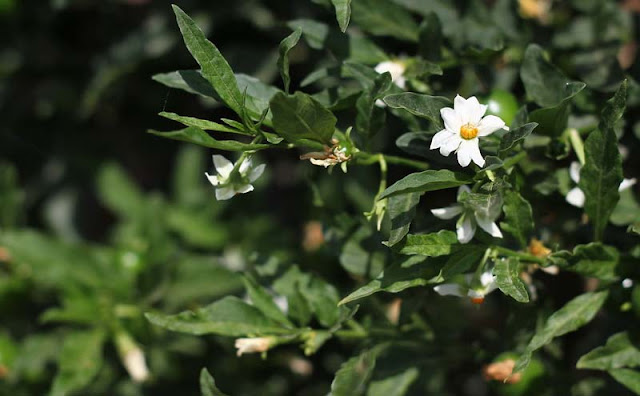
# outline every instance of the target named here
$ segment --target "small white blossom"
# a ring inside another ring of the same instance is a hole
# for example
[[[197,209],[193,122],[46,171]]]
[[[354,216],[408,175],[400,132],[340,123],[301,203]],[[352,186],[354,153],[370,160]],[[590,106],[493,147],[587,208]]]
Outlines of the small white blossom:
[[[479,103],[476,97],[465,99],[458,94],[454,100],[454,109],[446,107],[440,110],[446,128],[435,134],[430,145],[430,149],[439,149],[442,155],[446,156],[455,151],[457,155],[458,163],[463,167],[468,166],[472,161],[482,168],[486,164],[479,148],[479,138],[487,136],[500,129],[508,130],[502,118],[492,115],[484,116],[488,107]]]
[[[128,351],[125,355],[123,359],[123,363],[132,380],[139,383],[146,381],[149,377],[149,371],[147,367],[145,357],[143,351],[139,348],[135,348]]]
[[[490,218],[471,210],[465,209],[463,205],[459,204],[455,204],[448,207],[435,209],[431,210],[432,214],[438,218],[446,220],[451,219],[461,214],[461,216],[456,226],[457,236],[460,243],[467,243],[472,239],[475,234],[477,226],[478,226],[494,237],[502,238],[503,236],[498,226],[495,222],[496,218]],[[470,189],[464,185],[458,188],[458,199],[464,192],[469,193]]]
[[[271,347],[275,340],[271,337],[257,337],[255,338],[242,338],[236,339],[235,344],[236,349],[237,347],[237,356],[247,353],[260,353],[265,352]]]
[[[572,205],[578,207],[583,208],[585,201],[585,194],[580,188],[576,186],[567,193],[566,197],[566,201]],[[572,180],[577,184],[578,184],[580,180],[580,176],[581,166],[578,162],[572,162],[569,169],[569,173]],[[624,179],[619,186],[618,191],[623,191],[630,188],[636,183],[636,178],[632,179]]]
[[[628,278],[625,278],[622,282],[622,286],[627,289],[633,287],[634,283],[632,279]]]
[[[497,283],[495,277],[491,271],[486,271],[481,274],[478,286],[471,287],[472,281],[473,283],[474,274],[465,274],[465,286],[456,283],[442,284],[434,287],[434,291],[443,296],[452,295],[450,296],[465,297],[469,297],[474,304],[481,304],[486,296],[497,288]]]
[[[379,63],[374,69],[377,73],[382,74],[389,71],[393,83],[402,89],[406,89],[406,79],[404,75],[406,68],[405,63],[398,60],[390,60]]]
[[[236,172],[234,172],[235,165],[221,155],[212,155],[213,161],[217,174],[213,175],[205,174],[212,185],[216,187],[216,200],[227,200],[238,194],[243,194],[254,190],[252,183],[261,176],[265,168],[265,163],[255,166],[252,162],[251,158],[245,159],[240,165]]]

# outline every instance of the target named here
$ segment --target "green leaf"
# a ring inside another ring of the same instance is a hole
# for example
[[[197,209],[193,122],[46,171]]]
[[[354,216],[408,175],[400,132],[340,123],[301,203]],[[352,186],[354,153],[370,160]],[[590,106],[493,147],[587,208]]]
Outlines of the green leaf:
[[[415,367],[410,367],[410,368],[380,380],[372,381],[367,392],[367,396],[404,396],[410,387],[416,380],[419,376],[419,370]]]
[[[207,370],[206,368],[202,368],[200,375],[200,390],[202,396],[228,396],[218,389],[215,383],[214,379]]]
[[[189,16],[176,5],[172,5],[180,29],[185,43],[189,51],[201,67],[202,76],[208,81],[225,104],[239,115],[243,113],[243,96],[238,87],[236,79],[230,66],[214,44],[207,39],[202,31]]]
[[[391,88],[392,82],[390,74],[386,73],[376,76],[373,85],[365,89],[356,103],[357,116],[356,117],[356,129],[364,136],[370,138],[383,127],[386,119],[386,111],[382,108],[375,105],[376,101]]]
[[[409,231],[411,223],[416,213],[416,208],[420,200],[421,193],[413,193],[401,194],[392,196],[388,198],[387,209],[387,213],[391,222],[391,229],[388,241],[386,241],[385,245],[391,247],[402,240],[406,236]]]
[[[622,384],[633,392],[637,395],[640,395],[640,372],[635,370],[627,369],[616,369],[614,370],[610,370],[609,373],[615,380]]]
[[[252,304],[268,317],[273,320],[286,326],[291,327],[293,326],[284,313],[280,309],[274,301],[272,296],[261,286],[253,279],[247,276],[243,277],[244,284]]]
[[[276,94],[270,101],[270,106],[273,116],[273,122],[276,132],[290,142],[296,143],[306,139],[331,146],[331,139],[335,130],[337,119],[331,112],[310,96],[301,92],[297,92],[293,95],[286,95],[283,93]]]
[[[442,25],[436,13],[431,13],[425,17],[419,28],[419,46],[418,51],[421,56],[426,60],[434,62],[437,62],[441,59],[443,38],[442,33]]]
[[[144,196],[135,183],[126,173],[124,169],[117,163],[109,163],[102,166],[99,171],[97,181],[98,196],[100,201],[111,210],[120,216],[126,218],[135,218],[140,216],[141,209],[145,204]]]
[[[616,272],[619,261],[619,253],[614,247],[606,246],[596,242],[588,244],[576,246],[572,252],[564,251],[554,252],[549,258],[550,263],[557,265],[563,269],[575,272],[588,277],[594,277],[602,280],[609,281],[619,278]]]
[[[233,140],[217,140],[213,138],[203,130],[194,126],[193,126],[179,130],[167,132],[163,132],[152,130],[148,130],[148,133],[165,138],[192,143],[204,147],[228,151],[252,151],[259,150],[271,147],[269,144],[260,144],[244,143]]]
[[[499,150],[502,157],[504,158],[503,154],[507,152],[516,146],[516,144],[523,140],[531,134],[534,129],[539,125],[532,122],[511,130],[503,136],[500,142],[500,146]]]
[[[381,237],[380,233],[375,232],[374,228],[369,224],[362,226],[349,236],[343,247],[340,257],[340,264],[349,272],[356,275],[371,278],[376,276],[383,270],[386,256],[388,251],[381,246]]]
[[[192,311],[187,311],[174,315],[167,315],[156,313],[145,313],[146,318],[155,325],[174,331],[196,335],[209,334],[215,334],[232,337],[245,336],[253,336],[273,334],[283,334],[291,331],[284,328],[274,321],[265,316],[261,311],[237,298],[232,296],[228,296],[203,308]]]
[[[527,200],[522,197],[519,193],[514,190],[509,190],[505,192],[503,210],[505,214],[505,221],[501,223],[501,228],[515,237],[523,248],[527,247],[529,239],[534,229],[532,210],[531,206]]]
[[[350,20],[351,14],[351,0],[331,0],[331,1],[335,8],[337,21],[342,32],[346,32]]]
[[[103,362],[102,348],[104,340],[104,332],[97,330],[90,331],[78,331],[70,333],[66,336],[63,342],[59,357],[58,368],[58,372],[53,382],[50,394],[52,396],[60,396],[69,395],[78,391],[91,384],[101,367]]]
[[[396,109],[403,109],[416,116],[428,119],[435,125],[436,129],[443,129],[443,123],[440,111],[443,107],[452,106],[451,101],[444,97],[407,92],[403,93],[390,95],[385,96],[383,100],[390,107]]]
[[[200,71],[196,70],[180,70],[175,72],[155,74],[151,79],[171,88],[180,89],[190,93],[199,95],[203,97],[212,98],[216,100],[220,100],[220,98],[209,82],[203,77]]]
[[[288,95],[289,91],[290,82],[289,65],[289,57],[288,55],[290,51],[298,42],[302,34],[302,29],[298,28],[292,33],[287,37],[280,42],[279,49],[279,57],[277,63],[280,73],[282,79],[284,83],[285,91]]]
[[[496,277],[497,284],[500,290],[505,294],[511,297],[517,301],[523,303],[529,302],[529,298],[526,287],[520,278],[520,263],[518,259],[513,257],[509,257],[511,258],[499,260],[493,270],[493,273]]]
[[[252,135],[244,130],[238,130],[212,121],[199,119],[192,117],[181,116],[177,114],[169,112],[160,112],[159,115],[166,118],[179,122],[188,127],[195,127],[206,131],[208,130],[213,131],[234,133],[238,134],[247,135]]]
[[[409,234],[403,242],[396,245],[395,249],[397,249],[398,253],[408,255],[422,255],[432,257],[447,255],[452,253],[455,248],[459,246],[456,233],[448,230],[443,230],[436,233],[424,234],[417,235]]]
[[[465,174],[457,173],[445,169],[441,170],[428,170],[421,172],[410,174],[387,188],[381,195],[379,199],[387,198],[395,195],[404,194],[415,192],[425,192],[457,187],[467,184],[472,183],[472,177]]]
[[[591,321],[604,303],[608,295],[608,291],[602,291],[600,292],[586,293],[574,298],[548,318],[542,330],[538,331],[528,345],[524,353],[517,361],[513,370],[514,373],[522,371],[529,365],[533,352],[551,342],[553,338],[558,337],[578,329]]]
[[[600,126],[601,129],[613,129],[615,125],[622,117],[626,109],[626,105],[628,92],[628,80],[624,80],[612,98],[608,100],[602,112]]]
[[[374,35],[383,36],[390,36],[402,40],[418,42],[418,27],[410,13],[401,7],[387,0],[356,0],[352,6],[352,17],[354,21],[361,29]]]
[[[636,367],[640,366],[640,350],[637,345],[637,340],[631,340],[630,336],[628,332],[620,332],[610,337],[604,346],[598,347],[581,357],[577,363],[577,368],[582,369],[610,370],[628,367]]]
[[[331,389],[330,396],[354,396],[363,395],[375,367],[377,357],[382,349],[378,347],[365,351],[357,356],[353,357],[342,364],[335,377],[331,385]]]

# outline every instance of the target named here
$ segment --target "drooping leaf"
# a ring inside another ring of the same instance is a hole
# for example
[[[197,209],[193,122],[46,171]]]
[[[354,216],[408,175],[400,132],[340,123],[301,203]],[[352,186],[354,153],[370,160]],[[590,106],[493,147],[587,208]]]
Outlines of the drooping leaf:
[[[459,244],[456,233],[448,230],[443,230],[436,233],[424,234],[417,235],[409,234],[403,242],[396,245],[395,248],[400,254],[413,255],[420,255],[434,257],[451,254],[453,251]]]
[[[336,13],[336,18],[338,22],[340,28],[342,32],[346,32],[351,16],[351,0],[330,0],[334,6]]]
[[[409,92],[390,95],[385,96],[383,100],[390,107],[396,109],[403,109],[419,117],[425,118],[432,122],[438,129],[442,129],[443,123],[440,111],[443,107],[451,106],[452,104],[450,100],[444,97],[434,96]]]
[[[610,370],[615,369],[636,367],[640,366],[640,350],[637,344],[638,340],[632,340],[630,336],[629,332],[620,332],[610,337],[607,341],[605,345],[596,348],[581,357],[577,363],[577,368],[584,369]]]
[[[390,247],[401,241],[406,236],[409,231],[411,223],[416,213],[416,207],[419,203],[421,194],[415,192],[413,193],[401,194],[392,196],[388,198],[387,209],[387,213],[391,222],[391,229],[388,241],[385,244]]]
[[[234,337],[251,335],[272,334],[282,334],[291,331],[282,327],[276,322],[268,318],[258,309],[233,296],[229,296],[205,307],[192,311],[187,311],[174,315],[167,315],[156,313],[145,313],[146,318],[155,325],[174,331],[197,335],[208,334],[215,334]]]
[[[503,136],[500,142],[500,146],[499,150],[502,157],[504,152],[507,152],[513,148],[518,142],[523,141],[526,137],[530,135],[534,129],[539,125],[532,122],[511,130]]]
[[[541,330],[536,333],[528,345],[524,353],[517,361],[513,370],[514,373],[524,370],[529,364],[533,353],[540,348],[552,341],[552,339],[576,330],[588,323],[593,319],[604,303],[608,295],[608,291],[603,291],[599,292],[591,292],[583,294],[573,299],[549,317]]]
[[[526,287],[520,278],[520,263],[518,259],[513,257],[497,261],[492,273],[496,276],[496,281],[500,290],[505,294],[511,297],[517,301],[523,303],[529,302],[529,296],[527,292]]]
[[[186,45],[188,49],[201,68],[202,75],[211,85],[222,100],[228,106],[240,116],[243,111],[243,97],[241,92],[238,87],[236,79],[230,66],[215,45],[207,39],[202,31],[190,17],[176,5],[172,5],[179,26]]]
[[[352,17],[354,21],[362,29],[374,35],[385,36],[391,36],[403,40],[416,42],[418,39],[418,27],[410,13],[401,7],[388,0],[358,0],[352,3]]]
[[[416,192],[420,193],[425,192],[438,190],[461,186],[472,182],[472,177],[465,174],[457,173],[445,169],[441,170],[428,170],[421,172],[410,174],[389,187],[380,195],[380,200],[395,195]]]
[[[65,396],[78,392],[91,383],[102,366],[103,358],[102,350],[104,339],[104,333],[99,330],[92,330],[88,331],[78,331],[68,334],[65,338],[63,342],[59,357],[58,368],[58,372],[54,380],[50,393],[51,396]]]
[[[209,82],[204,78],[199,70],[180,70],[175,72],[155,74],[151,79],[171,88],[180,89],[190,93],[213,99],[220,100],[220,98]]]
[[[514,190],[509,190],[505,193],[503,210],[505,214],[505,221],[501,223],[501,228],[515,237],[523,248],[527,246],[529,239],[533,232],[533,218],[531,206],[527,200],[522,197],[519,193]]]
[[[259,150],[271,147],[269,144],[260,144],[244,143],[233,140],[217,140],[213,138],[203,130],[195,126],[191,126],[184,129],[167,132],[163,132],[152,130],[148,130],[148,133],[158,136],[174,140],[182,141],[195,144],[204,147],[228,151],[252,151]]]
[[[640,395],[640,372],[636,370],[626,369],[615,369],[609,371],[609,374],[617,381],[622,384],[637,395]]]
[[[290,142],[295,143],[305,140],[317,142],[322,144],[331,145],[331,139],[335,130],[337,119],[332,113],[317,101],[310,96],[301,92],[297,92],[293,95],[286,95],[282,93],[277,94],[270,100],[270,106],[273,116],[273,122],[276,132]]]
[[[279,49],[279,57],[277,63],[280,73],[281,77],[283,81],[286,93],[289,93],[290,80],[289,65],[289,53],[292,48],[297,44],[302,34],[302,29],[298,28],[292,33],[287,37],[280,42]]]
[[[215,383],[214,379],[207,370],[206,368],[203,368],[200,373],[200,386],[201,396],[228,396],[218,389]]]
[[[166,118],[179,122],[188,127],[195,127],[204,130],[233,133],[245,135],[251,135],[244,130],[240,130],[223,125],[212,121],[199,119],[192,117],[181,116],[177,114],[169,112],[160,112],[159,115]]]

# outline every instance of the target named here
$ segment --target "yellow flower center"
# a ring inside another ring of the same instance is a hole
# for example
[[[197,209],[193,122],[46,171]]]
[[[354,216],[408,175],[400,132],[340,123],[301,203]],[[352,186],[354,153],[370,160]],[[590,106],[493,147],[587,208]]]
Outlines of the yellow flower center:
[[[460,134],[462,138],[466,140],[470,140],[476,138],[478,134],[478,128],[473,125],[469,123],[462,126],[461,126],[460,130]]]

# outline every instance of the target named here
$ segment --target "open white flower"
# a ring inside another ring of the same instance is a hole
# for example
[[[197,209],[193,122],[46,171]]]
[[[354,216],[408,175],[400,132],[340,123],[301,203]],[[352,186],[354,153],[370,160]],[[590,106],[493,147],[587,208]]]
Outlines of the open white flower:
[[[481,274],[478,285],[472,287],[474,274],[465,274],[465,286],[456,283],[442,284],[434,287],[434,291],[443,296],[450,295],[460,297],[469,297],[474,304],[481,304],[484,302],[485,296],[493,291],[497,288],[497,284],[495,276],[492,273],[492,271],[486,271]]]
[[[485,165],[485,161],[479,149],[479,138],[489,135],[499,129],[509,130],[502,119],[493,115],[484,116],[488,107],[479,103],[475,96],[465,99],[458,94],[454,100],[454,109],[446,107],[440,110],[446,128],[435,134],[430,145],[430,149],[440,149],[441,155],[446,156],[455,151],[457,155],[458,163],[465,168],[472,161],[481,167]]]
[[[237,356],[240,356],[245,353],[260,353],[265,352],[276,343],[274,337],[256,337],[254,338],[242,338],[236,339],[235,344],[236,349],[237,347]]]
[[[582,208],[585,202],[585,195],[583,191],[577,186],[568,192],[566,199],[567,202],[574,206]],[[577,184],[579,183],[580,179],[580,172],[582,166],[577,162],[572,162],[569,169],[569,173],[572,180]],[[631,187],[635,184],[637,180],[635,179],[624,179],[619,186],[618,191],[623,191]]]
[[[228,200],[237,194],[250,192],[254,190],[252,183],[261,176],[265,168],[265,163],[255,166],[252,162],[251,158],[245,159],[234,173],[235,165],[228,160],[224,156],[218,155],[212,155],[214,165],[216,169],[217,175],[211,175],[205,173],[210,183],[216,187],[216,200]]]
[[[402,62],[398,60],[390,60],[379,63],[374,69],[377,73],[382,74],[386,72],[389,72],[392,78],[392,82],[400,88],[405,90],[406,84],[406,79],[404,76],[406,69],[406,65]]]
[[[477,226],[478,226],[494,237],[502,238],[503,236],[498,226],[495,222],[497,218],[491,218],[468,209],[460,204],[455,204],[448,207],[435,209],[431,210],[432,214],[438,218],[446,220],[451,219],[461,214],[456,226],[457,235],[459,243],[467,243],[472,239],[475,234]],[[463,193],[469,193],[470,189],[464,185],[458,188],[458,200]]]

